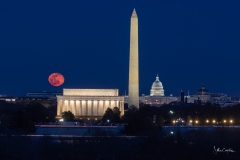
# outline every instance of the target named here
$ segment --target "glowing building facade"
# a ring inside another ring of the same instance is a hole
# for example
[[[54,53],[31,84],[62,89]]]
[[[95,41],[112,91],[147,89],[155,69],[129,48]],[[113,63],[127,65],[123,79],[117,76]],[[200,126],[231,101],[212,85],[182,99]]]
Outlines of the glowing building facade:
[[[139,97],[140,105],[145,104],[153,106],[157,106],[158,107],[164,104],[169,104],[169,103],[177,101],[178,98],[171,95],[169,96],[165,96],[163,87],[162,83],[159,79],[158,75],[157,74],[156,79],[153,83],[150,90],[150,95],[146,95],[142,94],[143,95]],[[129,97],[125,96],[124,101],[126,103],[128,103],[129,99]]]
[[[153,83],[150,91],[150,96],[164,96],[164,91],[163,86],[160,80],[159,79],[158,75],[157,74],[156,79]]]
[[[121,115],[125,114],[124,113],[124,97],[122,96],[118,96],[118,89],[63,89],[63,95],[61,96],[57,96],[58,105],[57,108],[57,117],[60,118],[63,111],[71,111],[75,116],[75,118],[81,119],[96,120],[101,119],[104,114],[107,108],[111,108],[118,107],[121,112]]]
[[[210,93],[203,84],[202,86],[198,91],[197,93],[193,94],[189,94],[186,96],[185,97],[185,102],[188,103],[194,103],[201,102],[201,104],[210,103],[214,103],[219,104],[223,107],[230,105],[228,104],[232,104],[231,101],[231,97],[228,97],[227,94],[221,93]]]

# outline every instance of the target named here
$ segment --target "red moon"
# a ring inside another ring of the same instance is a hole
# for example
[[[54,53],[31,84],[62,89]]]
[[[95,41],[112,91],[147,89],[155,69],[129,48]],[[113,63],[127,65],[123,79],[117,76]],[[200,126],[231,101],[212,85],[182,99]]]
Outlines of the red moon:
[[[64,76],[62,74],[58,73],[52,73],[48,78],[49,83],[54,86],[59,86],[63,84],[64,82]]]

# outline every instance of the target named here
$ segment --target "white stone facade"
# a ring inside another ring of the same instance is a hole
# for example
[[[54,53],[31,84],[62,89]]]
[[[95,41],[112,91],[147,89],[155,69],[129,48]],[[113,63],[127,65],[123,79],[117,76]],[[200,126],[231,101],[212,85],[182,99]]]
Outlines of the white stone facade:
[[[140,102],[146,104],[151,105],[149,106],[154,106],[159,107],[164,104],[169,104],[169,103],[177,101],[177,97],[169,96],[141,96],[140,98]]]
[[[121,115],[124,115],[124,97],[122,96],[118,96],[118,89],[64,89],[63,92],[63,96],[57,96],[58,105],[57,106],[57,117],[61,117],[62,112],[66,111],[70,111],[74,114],[76,118],[86,118],[90,119],[95,118],[101,118],[105,112],[108,107],[111,108],[118,107],[121,112]]]
[[[128,95],[129,97],[128,102],[128,106],[132,106],[133,105],[137,107],[138,109],[139,105],[139,70],[138,51],[138,18],[135,10],[134,8],[131,18],[130,37],[130,46],[129,65],[129,86],[128,91],[129,91]]]
[[[153,83],[150,91],[150,96],[164,96],[164,91],[163,86],[160,80],[159,79],[158,75],[157,74],[156,79]]]

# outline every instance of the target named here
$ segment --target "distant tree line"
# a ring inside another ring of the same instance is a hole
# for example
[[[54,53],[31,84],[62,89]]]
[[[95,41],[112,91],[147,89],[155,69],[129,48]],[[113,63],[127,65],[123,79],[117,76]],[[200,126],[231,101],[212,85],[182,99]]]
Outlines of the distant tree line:
[[[142,106],[140,109],[138,109],[134,106],[130,106],[132,107],[129,107],[127,112],[121,117],[120,111],[118,107],[114,107],[113,109],[109,108],[106,110],[101,121],[105,124],[111,123],[112,124],[120,123],[125,125],[122,133],[131,135],[136,134],[145,130],[161,129],[162,125],[164,121],[163,117],[155,113],[147,113],[142,110]]]
[[[204,105],[193,104],[186,106],[181,106],[177,104],[172,104],[164,105],[160,107],[156,107],[148,105],[141,105],[138,110],[135,106],[129,107],[125,114],[121,118],[119,109],[116,107],[112,109],[108,108],[105,112],[104,117],[103,115],[102,121],[106,123],[107,119],[112,123],[122,123],[126,124],[125,129],[123,133],[132,134],[136,134],[145,130],[160,129],[164,125],[173,125],[173,120],[181,118],[185,121],[185,123],[190,121],[190,120],[194,121],[198,120],[198,125],[206,125],[206,120],[209,120],[209,124],[212,124],[213,119],[217,122],[213,125],[216,125],[218,121],[220,123],[217,125],[224,125],[223,120],[227,120],[227,123],[230,124],[230,119],[233,120],[232,125],[240,125],[240,104],[230,107],[221,107],[218,105],[208,103]]]
[[[203,125],[206,124],[206,120],[212,121],[213,119],[217,122],[223,122],[224,119],[228,120],[232,119],[234,123],[232,124],[239,125],[240,123],[240,104],[234,106],[224,107],[222,107],[218,106],[220,105],[207,103],[203,105],[191,104],[187,106],[171,105],[164,105],[160,107],[151,107],[147,105],[146,104],[143,108],[148,112],[154,112],[159,114],[164,117],[165,122],[163,124],[168,125],[172,124],[172,120],[180,118],[182,118],[186,121],[193,120],[197,120],[199,121],[199,125]]]
[[[160,107],[156,107],[148,105],[141,105],[138,109],[133,106],[129,107],[122,118],[118,107],[111,108],[107,108],[101,120],[101,123],[110,124],[115,124],[120,123],[125,124],[125,127],[123,133],[128,134],[136,134],[148,130],[160,130],[163,125],[172,125],[172,121],[175,119],[181,118],[186,121],[193,120],[198,120],[200,125],[206,124],[206,119],[211,120],[213,119],[217,121],[221,122],[225,119],[228,120],[232,119],[234,125],[240,125],[240,105],[236,105],[231,107],[221,107],[215,104],[210,104],[210,103],[203,105],[192,104],[187,106],[181,106],[177,104],[173,103],[172,104],[164,105]],[[4,101],[0,101],[0,112],[1,128],[5,128],[13,130],[15,129],[19,129],[25,132],[34,132],[35,129],[34,124],[43,123],[55,122],[56,112],[56,106],[51,107],[47,108],[38,103],[31,103],[24,105],[2,102]],[[74,121],[75,119],[74,115],[70,111],[62,112],[62,116],[64,119],[64,121]]]
[[[1,127],[2,131],[7,129],[7,130],[16,132],[16,131],[24,133],[34,132],[35,130],[35,124],[37,124],[41,123],[42,124],[51,122],[55,122],[56,111],[56,107],[51,107],[47,108],[42,105],[39,103],[30,103],[26,105],[14,104],[12,103],[0,102],[0,115]]]

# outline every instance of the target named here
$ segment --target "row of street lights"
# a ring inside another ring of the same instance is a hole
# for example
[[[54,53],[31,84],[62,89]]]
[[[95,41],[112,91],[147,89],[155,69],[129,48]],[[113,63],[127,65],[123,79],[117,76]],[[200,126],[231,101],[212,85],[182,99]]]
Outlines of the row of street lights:
[[[227,121],[228,120],[223,120],[223,123],[227,124],[226,123],[228,122],[232,124],[233,122],[232,118],[231,120]],[[209,120],[206,120],[207,125],[208,124],[211,123]],[[216,123],[216,120],[212,120],[213,125],[214,124]],[[195,120],[195,123],[198,124],[200,122],[197,120]],[[188,121],[191,123],[193,123],[193,120]],[[217,123],[218,123],[218,122],[217,121]]]
[[[177,119],[179,120],[173,120],[172,123],[175,124],[180,123],[184,123],[184,120],[180,119],[182,120]],[[215,124],[218,123],[216,124],[220,123],[215,121],[217,120],[211,120],[213,121],[207,120],[206,119],[206,124],[208,124],[212,122],[212,124]],[[231,118],[229,121],[225,120],[223,120],[223,124],[227,124],[228,123],[233,124],[233,120]],[[189,120],[189,123],[193,123],[197,124],[201,122],[198,120],[193,121],[195,120]]]
[[[174,120],[171,122],[174,124],[184,123],[184,120],[179,118],[180,119]],[[222,122],[224,123],[222,124],[228,124],[226,123],[230,124],[228,123],[233,124],[233,120],[231,118],[228,122],[225,118]],[[213,119],[212,121],[211,121],[207,119],[206,122],[208,124],[212,122],[212,124],[216,124],[217,123],[218,124],[220,122],[215,122],[217,121]],[[194,120],[196,121],[190,120],[189,123],[190,123],[194,124],[192,123],[198,124],[199,122],[199,120]],[[174,111],[170,110],[169,112],[172,116],[174,113]]]

